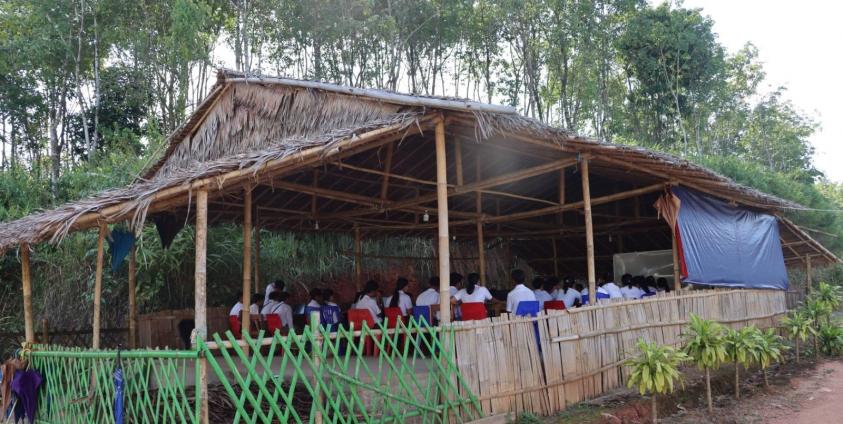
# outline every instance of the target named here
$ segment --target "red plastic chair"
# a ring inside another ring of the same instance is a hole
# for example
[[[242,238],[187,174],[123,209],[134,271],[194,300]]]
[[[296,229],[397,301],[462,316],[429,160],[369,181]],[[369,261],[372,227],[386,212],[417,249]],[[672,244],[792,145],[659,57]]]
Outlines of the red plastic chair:
[[[228,319],[229,329],[236,339],[242,339],[241,326],[241,321],[239,316],[233,315],[229,315]]]
[[[350,309],[348,312],[348,322],[353,325],[355,331],[361,330],[364,324],[370,329],[376,328],[376,323],[374,318],[368,309]],[[379,351],[375,345],[374,341],[375,340],[369,337],[365,337],[363,344],[363,354],[373,356],[379,354]]]
[[[386,320],[387,328],[395,328],[398,322],[403,320],[403,315],[401,309],[398,307],[385,307],[384,310],[384,315]]]
[[[267,331],[270,336],[274,335],[276,331],[281,331],[282,327],[282,323],[281,319],[279,315],[274,313],[266,315],[266,321]]]
[[[462,321],[481,320],[488,318],[487,308],[485,304],[481,302],[467,302],[460,305],[462,317]]]
[[[564,302],[564,301],[557,300],[553,300],[551,301],[545,301],[544,303],[544,307],[545,311],[550,310],[565,310],[566,308]]]

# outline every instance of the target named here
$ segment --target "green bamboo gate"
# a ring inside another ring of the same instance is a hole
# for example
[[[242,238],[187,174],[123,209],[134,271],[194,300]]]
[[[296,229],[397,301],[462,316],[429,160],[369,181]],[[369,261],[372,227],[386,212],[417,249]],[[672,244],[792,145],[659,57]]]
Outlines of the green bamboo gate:
[[[124,374],[124,409],[127,423],[199,423],[200,404],[196,402],[200,361],[206,360],[212,386],[217,385],[231,408],[234,423],[359,423],[413,422],[426,423],[463,422],[480,418],[480,406],[469,390],[453,359],[453,328],[444,329],[411,320],[390,330],[383,323],[376,328],[341,328],[334,331],[318,326],[311,326],[296,334],[250,337],[238,342],[231,333],[213,335],[210,342],[199,342],[196,350],[182,351],[159,350],[95,351],[39,345],[31,354],[31,365],[46,377],[39,401],[39,422],[62,423],[114,423],[114,369],[120,363]],[[366,354],[367,344],[374,351]]]

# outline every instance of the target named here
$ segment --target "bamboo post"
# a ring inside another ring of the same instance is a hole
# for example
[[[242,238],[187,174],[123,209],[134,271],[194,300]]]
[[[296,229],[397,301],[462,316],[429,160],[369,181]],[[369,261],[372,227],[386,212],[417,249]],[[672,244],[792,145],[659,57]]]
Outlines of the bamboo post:
[[[94,291],[94,304],[92,330],[92,348],[96,350],[100,348],[101,336],[101,307],[102,281],[104,262],[104,240],[107,230],[107,224],[104,222],[100,222],[99,229],[97,247],[96,269]]]
[[[28,343],[34,343],[35,339],[32,305],[31,271],[30,264],[30,249],[29,244],[24,242],[20,244],[20,250],[21,272],[24,309],[25,333],[25,341]]]
[[[674,285],[674,289],[678,294],[681,290],[681,285],[680,262],[678,245],[678,241],[676,237],[676,232],[673,228],[672,235],[672,243],[673,265]]]
[[[355,283],[358,291],[362,290],[362,255],[361,236],[361,232],[359,226],[355,225],[354,228],[354,263]]]
[[[136,293],[136,248],[134,242],[129,252],[128,265],[128,292],[129,297],[128,302],[128,317],[129,337],[128,344],[131,349],[137,348],[137,316]]]
[[[309,323],[313,340],[313,345],[311,351],[311,358],[313,366],[314,390],[317,393],[314,399],[315,405],[314,424],[323,424],[323,418],[321,410],[324,400],[324,396],[320,387],[322,378],[321,362],[320,358],[323,340],[319,330],[320,320],[320,316],[319,312],[313,311],[309,317]]]
[[[805,259],[806,263],[806,288],[809,295],[813,290],[812,266],[811,257],[810,255],[806,255]]]
[[[589,158],[587,155],[582,157],[580,168],[582,180],[582,184],[586,238],[587,273],[588,279],[589,298],[591,304],[596,304],[596,277],[594,252],[593,229],[590,189],[589,176]]]
[[[446,151],[444,119],[440,119],[435,125],[435,144],[437,179],[437,203],[438,211],[437,215],[438,237],[438,244],[439,248],[438,257],[440,284],[439,290],[440,294],[440,321],[444,324],[448,324],[451,318],[450,287],[449,279],[450,273],[450,263],[448,215],[448,199]]]
[[[252,187],[245,187],[244,192],[243,218],[242,275],[242,303],[243,307],[241,313],[241,337],[245,337],[249,332],[251,320],[250,312],[251,298],[251,274],[252,222]]]
[[[261,240],[260,213],[256,207],[255,214],[254,232],[255,242],[254,267],[254,274],[253,278],[254,292],[259,293],[261,292],[259,283],[260,271],[260,262]]]
[[[478,219],[476,225],[478,249],[478,260],[480,280],[484,285],[487,284],[486,277],[486,269],[485,244],[482,219]],[[476,213],[482,217],[482,193],[478,190],[475,194],[476,198]],[[477,154],[475,164],[475,180],[480,181],[481,179],[480,156]]]
[[[207,230],[208,190],[199,190],[197,194],[195,218],[195,279],[194,283],[195,295],[194,318],[195,324],[194,337],[195,335],[194,348],[199,340],[205,340],[207,336],[206,290]],[[201,422],[205,424],[209,423],[207,360],[200,356],[199,363],[198,389],[200,393],[199,416]]]

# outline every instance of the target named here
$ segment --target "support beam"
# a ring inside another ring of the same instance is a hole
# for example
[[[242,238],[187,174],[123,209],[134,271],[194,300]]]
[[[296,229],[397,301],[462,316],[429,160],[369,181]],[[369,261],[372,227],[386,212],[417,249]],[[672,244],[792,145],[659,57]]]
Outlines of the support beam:
[[[251,267],[252,259],[251,255],[252,241],[252,186],[244,187],[243,220],[242,224],[243,230],[242,263],[242,304],[243,306],[241,314],[241,333],[244,338],[249,332],[251,320],[250,312],[252,283],[251,278]],[[314,172],[314,185],[316,176]]]
[[[128,344],[131,350],[137,348],[138,339],[137,336],[137,314],[136,291],[136,246],[134,242],[129,252],[128,265],[128,310],[128,317],[129,337]]]
[[[673,265],[674,285],[674,289],[678,294],[681,290],[681,272],[679,252],[678,245],[678,241],[676,237],[676,232],[675,228],[671,230],[672,238],[672,243]]]
[[[99,229],[97,246],[96,269],[95,273],[94,294],[93,316],[92,329],[92,347],[95,351],[100,348],[101,336],[101,306],[102,284],[102,279],[104,264],[104,241],[107,231],[107,224],[104,222],[99,222]]]
[[[195,324],[194,335],[194,349],[196,341],[207,339],[207,295],[206,291],[207,273],[206,267],[207,255],[207,232],[208,192],[203,189],[198,191],[196,198],[195,227],[195,259],[194,282],[194,320]],[[198,390],[200,394],[199,401],[200,422],[204,424],[209,423],[208,388],[208,369],[206,359],[200,357],[199,362]]]
[[[583,156],[580,166],[580,171],[582,178],[582,184],[584,215],[585,220],[586,242],[587,271],[590,304],[596,304],[596,277],[594,252],[593,225],[591,212],[592,202],[590,193],[589,172],[589,156]]]
[[[31,279],[30,256],[30,247],[28,243],[20,243],[20,249],[21,273],[23,296],[24,317],[25,329],[25,341],[28,343],[35,343],[34,323],[34,319],[32,307],[32,288]],[[45,343],[48,341],[42,341]]]
[[[438,237],[439,286],[440,308],[440,322],[447,325],[451,319],[450,286],[449,282],[450,268],[449,232],[448,219],[448,198],[446,152],[444,120],[439,120],[435,127],[435,143],[437,179]]]

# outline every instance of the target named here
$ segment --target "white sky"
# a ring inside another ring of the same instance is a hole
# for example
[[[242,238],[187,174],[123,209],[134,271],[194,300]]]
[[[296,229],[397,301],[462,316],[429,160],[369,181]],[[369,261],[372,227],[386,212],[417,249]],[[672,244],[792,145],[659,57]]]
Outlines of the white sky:
[[[686,0],[682,6],[690,8],[700,8],[715,21],[714,29],[722,43],[732,53],[749,41],[757,46],[767,74],[767,80],[771,88],[786,84],[788,90],[785,94],[798,108],[812,116],[822,126],[811,139],[815,149],[815,165],[832,181],[843,182],[843,151],[843,60],[839,46],[843,41],[843,23],[840,19],[843,11],[843,3],[825,0]]]

